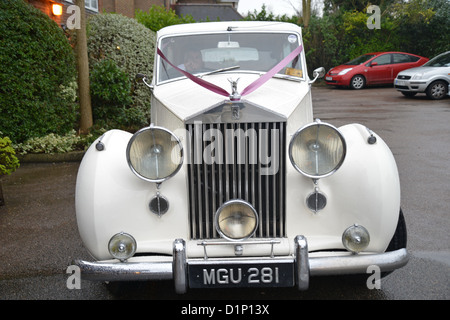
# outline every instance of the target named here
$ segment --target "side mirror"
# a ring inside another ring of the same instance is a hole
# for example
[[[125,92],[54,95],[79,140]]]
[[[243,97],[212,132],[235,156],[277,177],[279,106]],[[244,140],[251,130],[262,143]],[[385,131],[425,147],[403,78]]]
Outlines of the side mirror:
[[[314,79],[308,83],[310,84],[314,83],[318,78],[323,78],[325,74],[325,71],[324,67],[320,67],[318,68],[313,71],[313,75]]]
[[[318,78],[323,78],[325,74],[325,70],[324,67],[322,67],[315,69],[313,72],[313,77]]]
[[[142,83],[140,82],[144,82],[142,81],[148,77],[144,74],[138,73],[137,75],[136,73],[135,79],[136,81]]]
[[[147,83],[148,79],[147,75],[139,73],[137,75],[136,73],[135,80],[139,83],[143,83],[152,90],[153,90],[153,85]]]
[[[372,62],[370,65],[370,67],[373,67],[378,65],[378,63],[376,62]]]

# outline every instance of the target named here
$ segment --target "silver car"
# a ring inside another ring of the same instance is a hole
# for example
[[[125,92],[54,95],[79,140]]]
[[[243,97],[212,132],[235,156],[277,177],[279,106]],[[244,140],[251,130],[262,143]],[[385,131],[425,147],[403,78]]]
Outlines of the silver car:
[[[448,95],[450,95],[450,51],[441,54],[432,59],[420,67],[408,69],[399,73],[394,81],[394,85],[396,89],[406,96],[411,97],[419,93],[425,93],[431,99],[435,100],[444,98]]]

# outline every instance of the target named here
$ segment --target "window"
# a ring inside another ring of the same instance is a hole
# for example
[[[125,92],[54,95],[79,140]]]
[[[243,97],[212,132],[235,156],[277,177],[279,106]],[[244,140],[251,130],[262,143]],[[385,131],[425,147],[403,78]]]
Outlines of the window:
[[[228,71],[256,73],[266,72],[270,70],[299,46],[299,40],[297,35],[280,33],[219,33],[166,37],[161,40],[160,47],[165,57],[174,65],[193,74],[208,73],[217,71],[224,72]],[[284,77],[300,79],[304,78],[301,55],[299,55],[278,72],[277,77]],[[159,67],[157,72],[159,81],[163,81],[180,77],[183,75],[164,60],[159,58]]]
[[[375,56],[376,55],[363,55],[356,58],[344,64],[347,65],[357,65],[365,63],[367,61]]]
[[[85,0],[85,7],[86,9],[98,12],[98,0]],[[65,2],[74,3],[74,0],[64,0]]]
[[[382,55],[374,59],[371,63],[371,64],[376,63],[379,65],[383,65],[390,64],[391,62],[391,55],[389,54],[384,54],[386,55]]]
[[[406,54],[393,54],[393,63],[406,63],[415,62],[419,60],[419,58],[417,57]]]
[[[85,8],[88,9],[92,10],[93,11],[98,11],[98,0],[85,0]]]

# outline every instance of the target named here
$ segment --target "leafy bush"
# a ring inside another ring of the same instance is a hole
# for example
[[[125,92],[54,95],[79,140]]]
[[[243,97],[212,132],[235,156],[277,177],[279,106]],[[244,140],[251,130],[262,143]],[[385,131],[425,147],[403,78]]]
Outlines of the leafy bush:
[[[88,50],[90,70],[92,74],[91,81],[92,106],[94,115],[106,129],[118,126],[132,130],[149,124],[150,114],[151,93],[146,86],[136,83],[135,79],[136,73],[144,73],[152,78],[155,40],[155,34],[135,20],[118,14],[99,14],[93,16],[88,20],[87,33]],[[113,111],[116,106],[121,109]],[[125,74],[128,79],[125,81]]]
[[[93,134],[83,136],[77,135],[75,130],[73,130],[68,133],[62,136],[58,135],[52,133],[42,137],[37,137],[31,138],[24,142],[14,146],[18,154],[23,155],[30,153],[36,154],[43,153],[49,154],[58,153],[65,153],[75,151],[81,151],[85,149],[94,139],[92,138]]]
[[[431,58],[440,53],[450,50],[450,2],[446,0],[429,0],[385,1],[380,3],[381,15],[381,29],[368,29],[366,20],[371,16],[367,12],[368,1],[348,1],[326,0],[322,16],[312,15],[308,28],[303,28],[303,37],[306,57],[309,71],[321,66],[327,69],[346,62],[364,53],[380,51],[402,51],[420,55]],[[263,5],[260,12],[249,13],[246,20],[264,20],[288,21],[296,23],[296,19],[286,20],[267,13]]]
[[[73,51],[61,28],[45,14],[21,0],[0,1],[0,130],[15,143],[22,142],[31,137],[35,137],[53,133],[64,134],[72,129],[76,120],[76,104],[67,97],[64,91],[75,79],[76,71]]]
[[[0,175],[8,175],[15,171],[19,166],[19,161],[15,155],[15,150],[13,149],[11,140],[7,137],[1,138],[2,134],[0,131]]]
[[[414,53],[431,58],[443,52],[450,50],[450,1],[446,0],[412,0],[402,5],[398,5],[397,10],[398,14],[396,31],[398,35],[399,43],[404,51]]]
[[[189,15],[182,16],[178,16],[172,9],[167,10],[163,7],[154,5],[146,12],[140,10],[136,10],[135,15],[136,20],[151,30],[155,32],[159,30],[164,27],[177,24],[190,23],[194,23],[195,21],[193,17]]]
[[[267,9],[265,4],[262,4],[261,11],[254,10],[252,14],[252,12],[248,11],[247,15],[243,18],[243,20],[248,21],[278,21],[285,22],[294,23],[298,22],[298,17],[295,16],[289,17],[285,14],[281,16],[275,16],[271,11],[267,12],[266,8]]]
[[[94,65],[90,74],[91,92],[91,97],[92,101],[94,122],[98,125],[116,127],[122,125],[132,126],[133,121],[140,121],[126,116],[129,109],[124,108],[132,102],[130,93],[131,85],[127,74],[118,67],[112,60],[105,59]]]

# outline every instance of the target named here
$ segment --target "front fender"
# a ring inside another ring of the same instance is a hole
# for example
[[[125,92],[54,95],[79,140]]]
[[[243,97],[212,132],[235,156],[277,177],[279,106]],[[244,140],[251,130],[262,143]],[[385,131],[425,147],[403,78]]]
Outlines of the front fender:
[[[97,259],[109,259],[108,242],[113,235],[120,232],[131,233],[139,244],[137,252],[146,252],[151,245],[152,239],[159,240],[158,246],[150,251],[171,254],[173,239],[187,237],[188,227],[183,214],[185,210],[187,201],[184,188],[185,182],[184,174],[180,172],[174,177],[163,183],[158,190],[156,184],[142,180],[132,173],[126,159],[126,148],[132,134],[119,130],[110,130],[101,139],[105,149],[101,151],[96,150],[95,146],[98,140],[93,143],[84,156],[80,166],[77,178],[75,203],[78,227],[80,235],[87,250]],[[169,192],[178,196],[171,197],[169,210],[162,218],[152,213],[149,209],[150,200],[155,196],[157,191],[164,195]]]
[[[345,229],[356,223],[367,228],[370,234],[371,240],[367,251],[380,252],[385,251],[395,231],[398,219],[400,207],[400,183],[396,163],[392,153],[384,141],[377,135],[369,131],[366,127],[359,124],[349,124],[339,128],[346,141],[347,147],[347,152],[345,160],[340,169],[332,175],[318,180],[315,186],[312,180],[301,175],[288,166],[288,194],[286,199],[288,206],[288,235],[303,234],[308,238],[310,250],[343,249],[341,238]],[[327,197],[327,206],[316,214],[306,207],[306,198],[316,187]],[[371,133],[376,138],[376,142],[372,144],[367,143]]]

